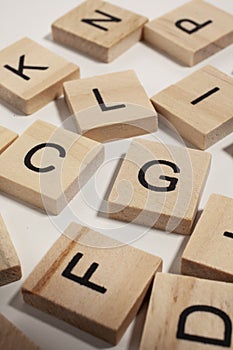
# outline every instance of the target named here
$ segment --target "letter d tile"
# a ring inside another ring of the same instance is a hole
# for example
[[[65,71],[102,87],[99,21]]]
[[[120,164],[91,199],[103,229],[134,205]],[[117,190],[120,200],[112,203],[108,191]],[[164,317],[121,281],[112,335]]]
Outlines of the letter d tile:
[[[230,283],[209,281],[207,280],[165,273],[158,273],[155,278],[143,333],[140,350],[169,350],[173,349],[180,350],[210,350],[224,348],[233,349],[232,338],[233,300],[232,302],[233,285]]]

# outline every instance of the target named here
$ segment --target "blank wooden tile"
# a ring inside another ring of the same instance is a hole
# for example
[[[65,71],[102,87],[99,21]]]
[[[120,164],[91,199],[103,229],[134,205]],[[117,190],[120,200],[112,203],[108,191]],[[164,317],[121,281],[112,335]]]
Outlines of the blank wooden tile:
[[[183,253],[181,263],[181,270],[183,274],[191,275],[202,278],[224,281],[229,282],[233,282],[233,261],[232,256],[233,234],[233,199],[220,195],[212,194],[190,239]]]
[[[172,85],[151,98],[151,100],[158,112],[165,116],[175,127],[181,136],[200,149],[206,149],[233,131],[232,98],[233,100],[233,78],[225,74],[211,66],[205,66],[174,85]]]
[[[20,279],[22,275],[20,262],[12,242],[10,238],[9,234],[1,216],[0,217],[0,286],[16,281]]]
[[[61,95],[63,82],[69,80],[79,78],[79,67],[74,64],[69,62],[28,38],[24,38],[0,51],[0,97],[14,107],[26,114],[31,114],[38,110]]]
[[[199,0],[194,0],[181,6],[159,18],[147,23],[144,28],[144,39],[154,47],[166,53],[173,58],[188,66],[192,66],[233,43],[233,16],[214,6],[209,3]]]
[[[142,338],[140,350],[169,350],[173,349],[180,350],[215,350],[224,348],[233,349],[232,334],[233,308],[232,294],[233,292],[233,285],[229,283],[209,281],[192,277],[182,276],[163,273],[158,273],[155,278]]]
[[[160,258],[123,244],[85,227],[72,223],[61,236],[24,283],[22,291],[25,302],[41,310],[49,313],[73,325],[113,344],[118,342],[138,310],[156,272],[161,270],[162,262]]]
[[[21,331],[1,314],[0,315],[0,349],[11,350],[39,350],[39,347],[38,347],[31,342]]]
[[[2,126],[0,126],[0,154],[7,148],[18,138],[18,134],[10,130],[9,129]]]
[[[71,112],[75,117],[79,133],[98,141],[101,142],[149,133],[157,130],[157,114],[146,94],[134,71],[127,71],[114,73],[83,79],[75,80],[64,84],[64,92],[67,103]]]
[[[131,144],[118,173],[110,193],[108,200],[109,217],[128,222],[132,222],[159,229],[184,234],[190,234],[200,198],[209,170],[211,158],[210,154],[200,151],[173,146],[171,146],[156,142],[141,140],[134,140]]]
[[[77,7],[57,20],[52,25],[52,31],[53,39],[58,42],[80,51],[104,62],[110,62],[140,40],[143,26],[149,19],[122,8],[100,0],[87,0]]]
[[[104,159],[104,149],[102,145],[94,141],[66,130],[62,128],[58,128],[48,123],[41,121],[36,121],[15,141],[13,145],[4,152],[0,157],[0,190],[28,203],[52,213],[57,214],[65,207],[74,196],[96,171]]]

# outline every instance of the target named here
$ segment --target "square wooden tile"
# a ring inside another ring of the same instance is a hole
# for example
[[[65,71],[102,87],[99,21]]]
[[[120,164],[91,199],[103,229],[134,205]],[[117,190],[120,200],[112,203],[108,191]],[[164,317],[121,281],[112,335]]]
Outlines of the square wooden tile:
[[[79,133],[98,141],[101,142],[149,133],[157,130],[157,114],[146,94],[144,89],[133,70],[128,71],[119,72],[83,79],[75,80],[64,84],[64,94],[71,113],[75,115],[76,120]]]
[[[163,261],[158,257],[152,255],[116,241],[88,228],[72,223],[61,236],[24,283],[22,291],[25,302],[41,310],[49,313],[73,325],[113,344],[117,343],[136,314],[157,271],[161,271]]]
[[[233,118],[232,111],[233,89],[233,78],[211,66],[205,66],[177,83],[169,87],[152,97],[151,100],[158,112],[167,118],[180,134],[183,137],[200,149],[206,149],[233,131]]]
[[[20,330],[1,314],[0,315],[0,349],[11,350],[39,350],[39,347],[38,347],[31,342]]]
[[[233,285],[229,283],[209,281],[192,277],[182,276],[163,273],[158,273],[155,278],[143,333],[140,350],[169,350],[173,349],[180,350],[215,350],[224,348],[233,349],[232,334],[233,306],[232,296],[233,290]]]
[[[104,149],[102,145],[97,142],[86,138],[77,134],[42,121],[35,121],[0,157],[0,190],[41,209],[45,210],[54,214],[58,214],[69,202],[80,189],[90,178],[98,168],[104,159]]]
[[[204,187],[209,170],[211,159],[211,155],[205,152],[173,146],[167,145],[161,143],[143,140],[134,140],[131,144],[118,173],[110,193],[108,200],[109,217],[128,222],[132,222],[159,229],[184,234],[190,234],[201,194]]]
[[[5,285],[18,280],[22,278],[21,266],[20,262],[12,242],[10,238],[9,234],[1,216],[0,214],[0,286]]]
[[[173,58],[188,66],[192,66],[233,43],[233,16],[230,14],[206,2],[199,0],[193,0],[177,8],[161,17],[147,23],[144,28],[144,39],[154,47],[166,53]]]
[[[18,138],[18,134],[14,132],[9,129],[2,126],[0,126],[0,154],[7,148]]]
[[[143,26],[148,19],[142,16],[104,1],[98,0],[87,0],[77,7],[57,20],[52,25],[52,31],[53,39],[58,42],[80,51],[104,62],[110,62],[140,40]]]
[[[181,263],[181,272],[184,274],[191,275],[202,278],[224,281],[229,282],[233,282],[233,260],[232,255],[233,233],[233,199],[220,195],[212,194],[208,201],[199,221],[183,253]]]
[[[51,101],[59,97],[62,93],[63,82],[69,80],[79,78],[79,67],[74,64],[67,61],[61,57],[28,38],[24,38],[0,51],[0,97],[14,107],[26,114],[31,114],[38,110]]]

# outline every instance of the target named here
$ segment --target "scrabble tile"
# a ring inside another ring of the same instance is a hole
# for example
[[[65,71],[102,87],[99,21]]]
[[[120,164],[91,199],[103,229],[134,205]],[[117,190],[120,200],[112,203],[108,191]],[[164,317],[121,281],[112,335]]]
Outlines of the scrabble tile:
[[[48,123],[41,121],[35,121],[0,157],[0,190],[32,205],[57,215],[69,202],[79,190],[90,178],[98,168],[104,159],[104,149],[102,145],[94,141],[78,135],[62,128],[58,128]]]
[[[90,78],[75,80],[64,84],[64,94],[71,113],[75,115],[79,133],[91,138],[100,142],[108,141],[121,138],[130,137],[147,133],[153,132],[157,130],[157,114],[146,94],[134,71],[127,71],[107,74]]]
[[[20,261],[19,260],[16,252],[6,227],[1,216],[0,217],[0,286],[19,280],[22,276]]]
[[[181,6],[159,18],[147,23],[144,28],[144,39],[154,47],[162,51],[183,64],[190,66],[194,65],[233,43],[233,16],[214,6],[209,3],[199,0],[194,0]]]
[[[152,97],[151,100],[158,112],[165,116],[173,125],[180,134],[184,138],[197,147],[201,149],[206,149],[233,131],[232,101],[233,97],[233,78],[225,74],[211,66],[205,66],[177,83],[169,87]]]
[[[209,350],[226,348],[233,349],[232,335],[233,307],[232,295],[233,291],[233,285],[228,283],[210,281],[191,277],[162,273],[158,273],[155,278],[143,333],[140,350],[168,350],[172,349],[181,350]]]
[[[233,218],[232,214],[233,210],[233,199],[220,195],[212,194],[190,239],[183,253],[181,263],[181,273],[203,278],[229,282],[233,282],[233,263],[232,258],[233,230]]]
[[[31,342],[25,335],[8,320],[1,314],[0,315],[0,349],[11,350],[39,350],[39,347],[38,347]]]
[[[24,301],[37,308],[53,315],[112,344],[116,344],[120,339],[131,321],[136,314],[140,306],[156,272],[162,269],[162,260],[158,257],[152,255],[116,241],[88,228],[72,223],[61,236],[24,283],[22,290]]]
[[[18,134],[10,130],[9,129],[2,126],[0,126],[0,154],[4,151],[18,138]]]
[[[110,62],[140,40],[143,26],[148,19],[140,15],[106,2],[99,0],[87,0],[77,7],[57,20],[52,25],[52,31],[53,39],[57,42],[78,50],[93,57],[98,60],[105,62]]]
[[[108,217],[128,222],[132,222],[159,229],[184,234],[190,234],[200,198],[209,170],[211,158],[210,154],[200,151],[173,146],[169,146],[161,143],[143,140],[134,140],[131,144],[118,173],[110,193],[108,200]]]
[[[62,90],[63,82],[69,80],[79,78],[79,67],[74,64],[69,62],[28,38],[24,38],[0,51],[0,98],[27,115],[35,112],[62,94]]]

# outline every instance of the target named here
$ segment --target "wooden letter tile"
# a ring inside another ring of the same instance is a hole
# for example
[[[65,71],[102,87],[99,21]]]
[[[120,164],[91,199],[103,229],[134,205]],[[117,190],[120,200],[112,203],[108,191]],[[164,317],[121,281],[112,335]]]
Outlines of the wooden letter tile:
[[[16,252],[6,227],[1,216],[0,217],[0,286],[19,280],[22,277],[20,261],[19,260]]]
[[[224,281],[229,282],[233,282],[233,261],[232,256],[233,234],[233,199],[221,195],[213,194],[210,198],[198,223],[182,256],[181,270],[183,274],[191,275],[202,278]]]
[[[169,13],[146,24],[144,28],[144,39],[154,47],[166,53],[177,60],[186,65],[192,66],[233,43],[233,16],[214,6],[209,3],[199,0],[194,0],[176,9]]]
[[[55,41],[85,53],[103,62],[110,62],[140,40],[143,26],[147,21],[147,18],[103,1],[99,0],[87,0],[85,2],[54,22],[52,26],[52,34]]]
[[[23,38],[0,52],[0,97],[14,107],[26,114],[31,114],[44,106],[48,103],[62,94],[62,90],[63,82],[71,79],[75,79],[79,78],[79,67],[74,64],[69,62],[28,38]]]
[[[196,214],[199,201],[209,170],[211,158],[210,154],[200,151],[173,146],[170,146],[155,142],[143,140],[133,141],[124,159],[109,196],[109,217],[124,221],[137,223],[167,231],[190,235],[193,222]]]
[[[233,89],[233,78],[225,74],[211,66],[205,66],[184,79],[160,92],[151,99],[158,112],[165,116],[174,126],[180,134],[183,137],[200,149],[206,149],[233,131],[233,118],[232,111]]]
[[[153,132],[157,130],[157,114],[147,96],[134,71],[124,71],[90,78],[75,80],[64,84],[64,92],[67,103],[71,112],[75,115],[79,133],[91,138],[100,142],[108,141],[121,138],[130,137],[147,133]]]
[[[169,350],[173,349],[180,350],[209,350],[226,348],[233,349],[232,334],[233,308],[232,294],[233,292],[233,285],[229,283],[209,281],[192,277],[182,276],[163,273],[158,273],[155,278],[143,333],[140,350]]]
[[[104,149],[102,145],[97,142],[86,138],[77,134],[41,121],[35,121],[0,157],[0,190],[16,197],[32,205],[43,209],[54,214],[58,214],[67,204],[96,171],[104,159]]]
[[[118,342],[131,321],[136,314],[157,271],[161,271],[162,262],[160,258],[123,244],[85,227],[72,223],[49,251],[25,282],[22,289],[24,300],[31,305],[55,316],[73,325],[113,344]]]
[[[0,315],[0,349],[11,350],[39,350],[39,348],[35,345],[17,328],[7,319],[1,314]]]
[[[18,134],[2,126],[0,126],[0,154],[7,148],[18,138]]]

